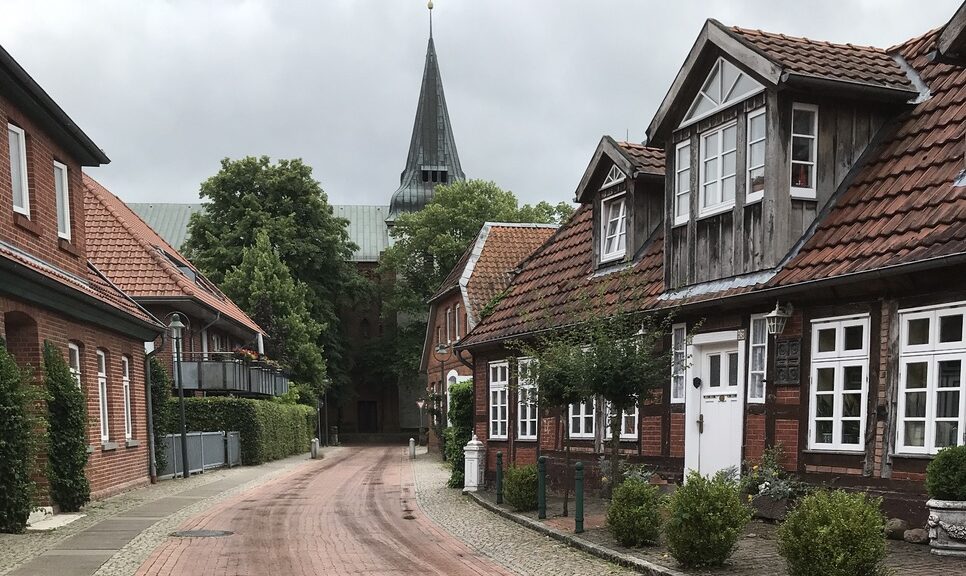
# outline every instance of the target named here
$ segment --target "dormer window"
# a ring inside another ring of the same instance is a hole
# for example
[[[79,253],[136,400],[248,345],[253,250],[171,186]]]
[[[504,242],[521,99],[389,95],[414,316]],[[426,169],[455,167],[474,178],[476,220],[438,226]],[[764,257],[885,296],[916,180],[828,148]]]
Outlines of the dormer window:
[[[675,178],[674,223],[675,225],[687,223],[690,211],[690,204],[691,148],[690,141],[686,141],[677,145],[675,153]]]
[[[810,104],[794,103],[792,113],[791,148],[791,194],[793,198],[816,199],[815,167],[816,163],[818,127],[818,107]]]
[[[623,182],[625,179],[625,174],[615,165],[610,168],[610,169],[601,187],[602,190]]]
[[[765,179],[765,145],[766,139],[765,118],[765,109],[761,108],[748,114],[747,123],[747,184],[746,203],[756,202],[762,199],[764,195]]]
[[[740,70],[735,65],[720,57],[711,70],[705,82],[685,116],[682,126],[689,124],[706,117],[763,89],[763,86]]]
[[[734,121],[719,128],[701,135],[700,193],[699,216],[706,216],[726,211],[734,206],[735,198],[736,165],[737,155],[737,126]]]
[[[601,239],[601,252],[600,261],[605,262],[614,260],[624,257],[626,250],[626,194],[602,200],[601,204],[602,214],[601,224],[602,228]]]

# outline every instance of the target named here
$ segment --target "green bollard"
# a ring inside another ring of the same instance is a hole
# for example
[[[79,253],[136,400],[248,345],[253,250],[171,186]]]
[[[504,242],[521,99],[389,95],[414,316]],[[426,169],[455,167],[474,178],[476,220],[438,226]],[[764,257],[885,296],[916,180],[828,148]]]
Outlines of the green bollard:
[[[498,452],[496,458],[496,504],[503,504],[503,456],[502,452]]]
[[[538,469],[538,519],[546,519],[546,456],[539,456],[537,467]]]
[[[583,462],[576,463],[575,482],[575,533],[580,535],[584,530],[584,509],[583,504],[584,472],[584,466]]]

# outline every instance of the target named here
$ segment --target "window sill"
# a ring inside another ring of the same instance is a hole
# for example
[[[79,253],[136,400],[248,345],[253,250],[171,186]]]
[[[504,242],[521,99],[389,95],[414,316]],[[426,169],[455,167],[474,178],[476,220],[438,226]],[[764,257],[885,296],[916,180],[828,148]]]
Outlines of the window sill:
[[[915,460],[927,460],[931,461],[935,458],[934,454],[908,453],[896,453],[898,454],[893,454],[892,458],[897,458]]]
[[[703,211],[699,211],[698,216],[698,220],[703,219],[719,215],[733,210],[735,205],[734,202],[730,202],[730,203],[709,208]]]
[[[73,245],[69,240],[62,238],[58,238],[58,245],[59,249],[68,253],[75,257],[80,257],[81,253],[77,246]]]
[[[763,201],[764,196],[762,192],[756,196],[747,195],[745,201],[745,207],[758,203]]]
[[[108,441],[101,444],[101,448],[102,452],[116,451],[118,449],[118,445],[116,442],[112,442]]]
[[[790,188],[790,194],[791,198],[801,200],[809,200],[816,201],[816,191],[813,189],[806,189]]]
[[[509,438],[505,437],[490,437],[487,439],[491,442],[507,442]]]
[[[861,449],[854,450],[850,450],[835,448],[818,448],[814,447],[802,451],[805,454],[841,455],[846,456],[865,456],[865,451]]]
[[[538,438],[532,437],[523,437],[515,439],[520,442],[536,442]]]
[[[134,439],[129,439],[125,441],[125,447],[128,448],[137,447],[141,444],[138,440]]]
[[[39,225],[26,216],[18,212],[14,212],[14,224],[19,227],[38,237],[41,236],[41,229]]]
[[[599,261],[601,265],[613,263],[621,260],[626,256],[626,251],[621,253],[608,255],[600,257]]]
[[[672,228],[674,228],[687,225],[690,219],[689,217],[683,217],[685,218],[679,220],[675,219],[672,224]]]

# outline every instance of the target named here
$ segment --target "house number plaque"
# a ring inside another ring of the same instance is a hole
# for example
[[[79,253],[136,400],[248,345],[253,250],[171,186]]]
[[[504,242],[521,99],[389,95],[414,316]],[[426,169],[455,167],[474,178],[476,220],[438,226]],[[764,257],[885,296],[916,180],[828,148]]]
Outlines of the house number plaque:
[[[783,339],[776,340],[775,367],[776,374],[775,383],[778,385],[800,385],[801,343],[801,339]]]

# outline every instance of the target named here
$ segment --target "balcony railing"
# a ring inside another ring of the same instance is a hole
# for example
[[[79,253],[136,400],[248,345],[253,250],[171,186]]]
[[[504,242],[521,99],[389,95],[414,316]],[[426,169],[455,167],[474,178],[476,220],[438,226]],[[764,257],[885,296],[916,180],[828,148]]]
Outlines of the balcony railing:
[[[185,390],[198,390],[273,396],[285,394],[289,389],[289,378],[283,371],[260,362],[247,362],[234,358],[233,353],[184,353],[182,358],[181,373]],[[177,371],[175,370],[174,379],[177,387]]]

